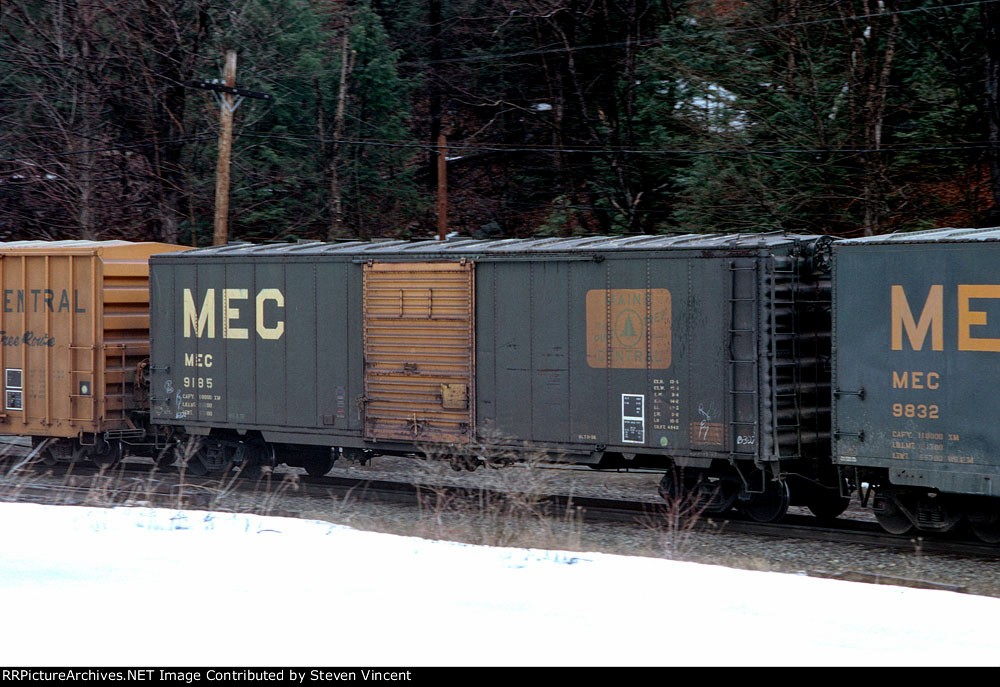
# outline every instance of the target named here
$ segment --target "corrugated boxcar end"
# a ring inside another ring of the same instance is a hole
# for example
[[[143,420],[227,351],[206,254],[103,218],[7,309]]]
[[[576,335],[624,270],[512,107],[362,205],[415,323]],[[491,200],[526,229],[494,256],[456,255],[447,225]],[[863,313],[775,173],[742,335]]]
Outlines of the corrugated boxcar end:
[[[694,467],[702,485],[709,484],[710,511],[729,508],[734,501],[756,520],[770,521],[780,518],[789,504],[805,505],[828,518],[840,513],[847,505],[828,459],[830,451],[830,376],[831,334],[830,239],[826,237],[796,238],[783,245],[746,257],[728,256],[729,323],[727,328],[729,381],[727,393],[732,397],[728,438],[730,454],[728,461],[707,461],[686,457],[675,458],[689,473]],[[668,473],[661,489],[672,495],[678,478]]]
[[[768,347],[767,356],[769,363],[764,369],[769,394],[764,400],[765,424],[770,430],[768,452],[776,460],[826,458],[830,453],[830,359],[832,347],[830,250],[830,239],[823,238],[799,251],[794,250],[787,256],[772,256],[763,283],[769,305],[762,343]]]
[[[140,428],[136,424],[132,414],[139,412],[144,416],[148,415],[148,394],[142,386],[145,380],[136,376],[139,366],[149,359],[150,345],[149,257],[158,253],[182,251],[186,248],[169,244],[147,243],[135,243],[108,249],[99,249],[102,260],[102,281],[101,320],[103,324],[105,405],[103,415],[109,429],[129,430],[135,435]]]

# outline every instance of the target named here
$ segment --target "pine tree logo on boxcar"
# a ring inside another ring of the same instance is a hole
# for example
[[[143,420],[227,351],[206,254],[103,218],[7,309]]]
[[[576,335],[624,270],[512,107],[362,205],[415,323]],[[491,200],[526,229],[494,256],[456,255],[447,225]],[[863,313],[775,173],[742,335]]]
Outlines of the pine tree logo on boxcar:
[[[587,360],[590,368],[668,369],[671,364],[671,297],[668,289],[634,289],[588,290],[586,297]]]
[[[616,319],[614,329],[615,336],[618,342],[623,346],[627,348],[633,348],[643,340],[645,331],[645,326],[644,319],[635,310],[628,308],[619,313]]]

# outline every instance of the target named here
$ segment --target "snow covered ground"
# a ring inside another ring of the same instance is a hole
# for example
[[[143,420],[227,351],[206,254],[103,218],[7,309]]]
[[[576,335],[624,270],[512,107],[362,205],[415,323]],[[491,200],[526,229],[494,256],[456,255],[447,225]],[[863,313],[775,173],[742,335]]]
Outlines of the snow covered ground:
[[[997,665],[1000,661],[1000,599],[944,592],[869,585],[651,559],[598,554],[481,547],[364,532],[320,522],[271,517],[153,509],[105,509],[0,503],[0,666],[329,666],[842,665]]]

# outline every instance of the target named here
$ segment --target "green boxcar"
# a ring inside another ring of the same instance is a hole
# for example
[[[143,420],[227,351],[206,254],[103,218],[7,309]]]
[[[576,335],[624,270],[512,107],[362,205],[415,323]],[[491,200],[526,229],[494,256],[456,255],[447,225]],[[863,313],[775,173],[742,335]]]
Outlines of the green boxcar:
[[[965,517],[980,536],[988,541],[1000,541],[1000,524],[993,497],[1000,495],[1000,450],[996,419],[1000,411],[1000,399],[993,385],[1000,362],[1000,233],[999,229],[944,229],[836,242],[834,249],[835,342],[834,460],[848,477],[864,487],[881,524],[891,532],[905,533],[914,528],[938,532],[951,529]]]
[[[666,469],[665,494],[698,488],[716,511],[739,503],[760,520],[780,518],[792,497],[826,512],[843,506],[839,490],[818,465],[829,455],[829,388],[830,322],[829,240],[776,233],[752,235],[686,235],[483,241],[302,243],[261,246],[236,244],[152,258],[152,420],[205,437],[198,458],[210,468],[248,460],[290,462],[323,473],[332,448],[354,454],[440,452],[467,466],[512,449],[543,451],[553,459],[601,467],[640,466]]]

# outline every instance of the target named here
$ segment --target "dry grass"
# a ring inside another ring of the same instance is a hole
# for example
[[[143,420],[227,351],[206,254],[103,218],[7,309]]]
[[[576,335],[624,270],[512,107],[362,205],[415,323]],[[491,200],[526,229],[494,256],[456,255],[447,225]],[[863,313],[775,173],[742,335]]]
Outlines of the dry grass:
[[[479,471],[476,487],[470,488],[450,466],[454,463],[450,447],[427,447],[426,455],[436,460],[414,461],[413,479],[421,484],[417,517],[397,529],[396,533],[498,546],[512,545],[546,548],[579,548],[582,519],[579,509],[570,506],[557,513],[546,498],[554,489],[552,472],[539,468],[545,456],[535,455],[523,460],[512,451],[494,444],[479,444],[477,464],[493,466]],[[31,450],[22,443],[0,447],[0,498],[10,501],[29,501],[60,505],[161,507],[269,514],[286,514],[290,497],[299,490],[299,475],[265,472],[258,480],[248,481],[235,471],[210,478],[201,477],[201,469],[189,469],[198,449],[197,439],[181,444],[176,451],[176,473],[172,468],[168,474],[155,466],[147,473],[126,472],[122,465],[82,471],[72,462],[47,467],[43,445]],[[365,517],[352,514],[355,494],[340,497],[331,496],[320,509],[324,518],[366,527]],[[516,468],[494,469],[521,460]]]
[[[77,505],[103,507],[121,506],[160,507],[182,509],[198,509],[228,512],[250,512],[264,515],[280,513],[283,499],[298,489],[298,476],[265,474],[247,490],[248,480],[242,480],[236,471],[210,479],[196,478],[188,473],[185,460],[180,460],[178,470],[165,475],[163,470],[155,466],[147,473],[126,472],[123,465],[99,467],[95,472],[78,470],[77,463],[68,462],[51,465],[44,455],[44,445],[31,449],[15,444],[6,444],[0,450],[0,499],[8,501],[27,501],[58,505]],[[186,450],[188,456],[192,455],[194,448],[190,444]]]
[[[708,503],[699,498],[699,493],[697,489],[679,491],[677,495],[671,498],[663,497],[663,505],[656,508],[648,515],[641,519],[640,524],[656,534],[659,544],[658,556],[675,560],[686,560],[692,558],[696,529],[703,523],[703,519]],[[679,471],[675,468],[674,481],[680,483]]]
[[[557,508],[548,497],[557,491],[555,473],[541,467],[552,460],[550,455],[525,450],[492,437],[461,448],[461,453],[452,445],[425,445],[421,447],[425,460],[420,461],[416,476],[421,527],[418,536],[492,546],[511,546],[578,550],[581,544],[582,510],[572,505],[572,497],[565,508]],[[468,479],[458,479],[452,470],[472,468],[477,465],[486,466],[477,473],[474,486]]]

